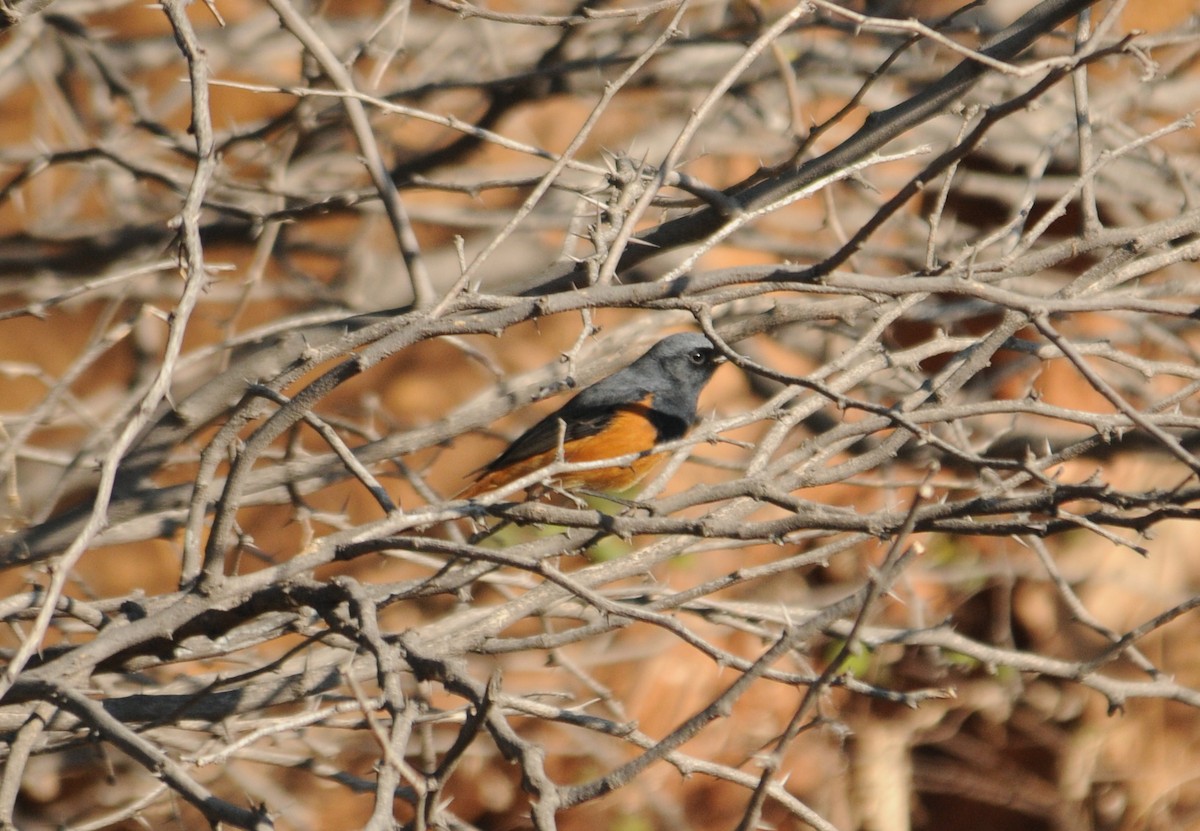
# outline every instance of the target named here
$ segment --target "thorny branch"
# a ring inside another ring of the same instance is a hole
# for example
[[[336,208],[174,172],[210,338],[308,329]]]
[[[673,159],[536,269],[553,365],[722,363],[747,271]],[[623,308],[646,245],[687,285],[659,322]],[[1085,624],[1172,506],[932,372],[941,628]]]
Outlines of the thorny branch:
[[[1044,0],[1019,18],[1004,2],[968,3],[937,19],[886,17],[827,0],[789,7],[681,2],[494,10],[470,3],[392,4],[372,16],[282,0],[238,7],[114,9],[122,25],[95,22],[109,4],[2,3],[0,93],[13,124],[0,147],[0,324],[10,333],[0,367],[11,388],[2,418],[4,675],[0,680],[0,826],[174,820],[251,828],[348,826],[375,828],[595,827],[630,812],[658,827],[882,828],[856,790],[885,782],[894,821],[932,791],[920,765],[932,755],[973,771],[958,745],[1036,721],[1047,732],[1109,724],[1087,707],[1141,719],[1140,699],[1174,703],[1200,723],[1200,658],[1177,630],[1195,622],[1195,571],[1175,537],[1200,515],[1200,288],[1195,136],[1197,28],[1192,20],[1135,32],[1122,2]],[[471,471],[537,412],[630,361],[667,330],[689,326],[706,331],[727,357],[691,435],[658,448],[672,459],[639,497],[579,502],[540,487],[573,466],[561,461],[473,501],[456,498]],[[104,747],[107,794],[36,804],[38,763]],[[1137,804],[1136,778],[1098,769],[1054,798],[1056,828],[1100,810],[1092,790],[1119,781]],[[1062,771],[1079,769],[1068,740],[1029,735]],[[869,745],[883,731],[901,744],[905,765],[873,765]],[[1166,561],[1180,573],[1131,598]],[[691,801],[733,806],[725,817],[699,816]],[[304,798],[312,780],[350,801]],[[987,805],[986,787],[954,794]],[[1134,828],[1133,809],[1105,827]]]

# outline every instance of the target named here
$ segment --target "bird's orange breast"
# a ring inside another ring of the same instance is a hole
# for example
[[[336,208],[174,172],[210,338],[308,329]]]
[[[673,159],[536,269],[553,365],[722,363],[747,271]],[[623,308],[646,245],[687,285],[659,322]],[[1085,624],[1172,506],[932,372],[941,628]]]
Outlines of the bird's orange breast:
[[[653,448],[659,437],[651,417],[650,397],[641,402],[617,406],[613,415],[597,433],[568,441],[562,445],[562,458],[569,463],[596,462],[645,452]],[[555,484],[566,489],[583,489],[615,493],[629,489],[647,476],[666,454],[658,453],[640,457],[624,464],[564,473],[554,477]],[[556,448],[486,474],[462,493],[461,498],[470,498],[500,487],[547,466],[555,461],[558,452]]]

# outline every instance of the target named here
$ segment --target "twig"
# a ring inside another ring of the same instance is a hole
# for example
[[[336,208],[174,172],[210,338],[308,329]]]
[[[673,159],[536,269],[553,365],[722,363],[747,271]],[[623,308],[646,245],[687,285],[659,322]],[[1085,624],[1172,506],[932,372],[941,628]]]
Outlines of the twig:
[[[345,94],[342,102],[363,155],[363,161],[384,205],[408,272],[415,307],[423,309],[435,302],[434,288],[420,254],[420,247],[408,216],[395,185],[386,169],[371,126],[361,102],[355,95],[355,85],[348,71],[304,16],[299,13],[289,0],[267,0],[283,24],[304,46],[317,61],[330,80]]]

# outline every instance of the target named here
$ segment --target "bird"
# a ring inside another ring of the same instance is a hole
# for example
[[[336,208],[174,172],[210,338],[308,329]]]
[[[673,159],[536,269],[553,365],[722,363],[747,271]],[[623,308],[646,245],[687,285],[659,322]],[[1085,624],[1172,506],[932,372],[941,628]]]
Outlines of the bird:
[[[542,468],[559,458],[568,463],[592,462],[638,454],[638,458],[615,465],[556,474],[552,482],[563,490],[617,495],[636,486],[668,455],[649,452],[658,444],[683,438],[696,421],[699,394],[725,358],[705,334],[679,333],[664,338],[629,365],[578,393],[567,403],[526,430],[492,461],[475,471],[478,478],[458,495],[467,500],[501,487]]]

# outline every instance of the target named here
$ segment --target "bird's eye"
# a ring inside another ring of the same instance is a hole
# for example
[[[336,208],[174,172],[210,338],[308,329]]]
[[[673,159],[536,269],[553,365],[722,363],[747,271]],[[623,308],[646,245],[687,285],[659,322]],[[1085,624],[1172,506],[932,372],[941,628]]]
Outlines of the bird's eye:
[[[703,365],[706,361],[706,353],[702,350],[696,350],[689,354],[689,358],[691,362],[697,365]]]

